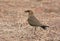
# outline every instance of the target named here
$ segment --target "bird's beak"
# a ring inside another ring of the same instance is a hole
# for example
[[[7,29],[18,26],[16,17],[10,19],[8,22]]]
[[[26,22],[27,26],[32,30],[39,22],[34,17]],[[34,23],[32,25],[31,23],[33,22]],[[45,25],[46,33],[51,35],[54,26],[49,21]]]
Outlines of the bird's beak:
[[[30,10],[26,10],[25,12],[30,12]]]

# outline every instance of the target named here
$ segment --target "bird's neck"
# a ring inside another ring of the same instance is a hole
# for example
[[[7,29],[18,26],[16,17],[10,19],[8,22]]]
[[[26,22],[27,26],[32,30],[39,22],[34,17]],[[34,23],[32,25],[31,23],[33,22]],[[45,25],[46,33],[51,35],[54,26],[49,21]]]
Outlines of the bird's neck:
[[[29,15],[29,17],[33,17],[33,15]]]

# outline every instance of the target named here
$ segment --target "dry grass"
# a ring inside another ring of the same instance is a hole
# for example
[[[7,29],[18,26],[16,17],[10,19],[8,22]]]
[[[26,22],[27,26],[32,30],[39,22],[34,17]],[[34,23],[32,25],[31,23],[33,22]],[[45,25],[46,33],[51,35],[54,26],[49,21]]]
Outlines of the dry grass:
[[[59,6],[60,0],[40,0],[42,1],[36,0],[21,0],[23,1],[19,0],[0,0],[0,41],[60,41],[60,4]],[[34,27],[30,26],[27,21],[28,17],[28,13],[27,15],[24,11],[28,9],[31,9],[34,13],[35,16],[40,22],[44,24],[49,25],[49,26],[50,27],[45,30],[39,27],[38,27],[36,31],[34,29]],[[35,34],[33,33],[35,32]]]

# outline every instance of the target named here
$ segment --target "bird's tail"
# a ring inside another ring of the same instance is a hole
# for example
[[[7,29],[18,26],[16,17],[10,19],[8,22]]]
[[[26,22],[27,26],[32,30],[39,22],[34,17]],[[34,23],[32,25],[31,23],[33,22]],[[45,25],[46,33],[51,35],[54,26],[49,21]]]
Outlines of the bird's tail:
[[[42,25],[44,26],[39,26],[42,27],[44,29],[45,29],[50,26],[46,26]]]

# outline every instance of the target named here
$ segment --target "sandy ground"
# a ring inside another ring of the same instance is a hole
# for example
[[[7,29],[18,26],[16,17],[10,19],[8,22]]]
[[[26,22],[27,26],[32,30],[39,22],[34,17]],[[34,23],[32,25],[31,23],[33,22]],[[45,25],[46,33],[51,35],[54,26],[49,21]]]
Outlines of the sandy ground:
[[[60,41],[60,0],[0,0],[0,41]],[[36,32],[34,27],[29,25],[27,20],[28,18],[28,14],[24,13],[26,12],[23,12],[27,10],[32,10],[33,11],[35,16],[41,23],[50,26],[45,30],[40,27],[35,28],[37,29]],[[34,33],[35,31],[35,35]]]

